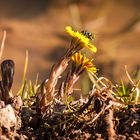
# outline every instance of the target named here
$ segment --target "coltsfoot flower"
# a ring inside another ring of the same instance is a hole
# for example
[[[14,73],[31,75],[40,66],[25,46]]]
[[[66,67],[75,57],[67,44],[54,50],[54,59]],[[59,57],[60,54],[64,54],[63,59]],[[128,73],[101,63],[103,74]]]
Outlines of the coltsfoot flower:
[[[95,66],[93,65],[92,60],[89,59],[80,53],[76,53],[72,56],[73,64],[73,71],[75,71],[75,72],[80,74],[82,72],[85,70],[92,73],[96,73],[97,70]]]
[[[67,32],[72,36],[73,40],[72,41],[74,42],[72,42],[75,46],[75,50],[79,50],[78,51],[83,48],[85,47],[89,49],[90,51],[94,52],[98,51],[97,50],[96,46],[92,45],[91,43],[91,39],[89,38],[81,32],[75,31],[74,32],[70,26],[67,26],[66,29]]]

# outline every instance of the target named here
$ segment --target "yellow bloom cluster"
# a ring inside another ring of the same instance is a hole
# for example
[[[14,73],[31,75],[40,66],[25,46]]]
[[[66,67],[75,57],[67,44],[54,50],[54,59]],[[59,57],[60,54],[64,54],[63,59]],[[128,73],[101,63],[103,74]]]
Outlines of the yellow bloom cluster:
[[[68,27],[67,25],[66,30],[75,40],[75,43],[76,47],[79,47],[79,44],[81,48],[87,47],[85,48],[87,48],[93,52],[96,52],[97,50],[97,48],[93,45],[91,43],[89,38],[81,33],[77,31],[73,31],[71,27],[69,25]]]
[[[72,57],[72,59],[76,65],[77,68],[79,68],[79,70],[84,70],[84,69],[89,72],[93,73],[97,73],[95,72],[97,71],[95,66],[92,64],[92,60],[90,60],[81,54],[79,53],[75,53]]]

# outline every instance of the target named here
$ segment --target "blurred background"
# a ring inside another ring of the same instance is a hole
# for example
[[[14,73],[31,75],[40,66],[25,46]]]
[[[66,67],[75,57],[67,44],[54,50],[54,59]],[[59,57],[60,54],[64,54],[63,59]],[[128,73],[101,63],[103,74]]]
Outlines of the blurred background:
[[[65,26],[70,25],[77,30],[87,30],[95,34],[96,37],[93,43],[97,46],[98,50],[97,54],[94,56],[95,60],[94,62],[99,70],[98,72],[99,76],[105,76],[113,81],[120,81],[121,78],[125,78],[125,71],[124,66],[127,65],[130,74],[135,73],[140,67],[140,0],[85,0],[41,0],[0,0],[0,38],[2,40],[3,30],[7,30],[7,34],[4,51],[2,58],[2,60],[7,59],[14,59],[16,66],[16,70],[14,83],[13,88],[15,92],[18,90],[21,85],[22,80],[25,57],[25,53],[28,48],[29,54],[29,63],[27,75],[27,79],[35,80],[37,72],[41,81],[48,77],[50,70],[51,66],[64,54],[65,50],[70,44],[70,39],[65,31]]]

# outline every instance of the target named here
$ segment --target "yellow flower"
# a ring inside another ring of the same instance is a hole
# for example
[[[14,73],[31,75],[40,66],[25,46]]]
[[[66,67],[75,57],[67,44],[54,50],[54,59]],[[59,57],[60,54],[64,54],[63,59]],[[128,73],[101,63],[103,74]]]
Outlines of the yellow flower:
[[[96,71],[97,71],[95,66],[93,65],[92,60],[90,60],[81,54],[79,53],[75,53],[72,57],[73,62],[74,60],[74,65],[76,65],[76,68],[80,71],[86,70],[87,71],[92,73],[96,73]]]
[[[81,48],[86,47],[93,52],[96,52],[97,50],[97,48],[93,45],[91,43],[89,38],[85,35],[84,35],[81,33],[77,31],[73,31],[71,27],[69,25],[68,27],[67,25],[66,30],[75,40],[74,42],[76,46],[77,47]]]

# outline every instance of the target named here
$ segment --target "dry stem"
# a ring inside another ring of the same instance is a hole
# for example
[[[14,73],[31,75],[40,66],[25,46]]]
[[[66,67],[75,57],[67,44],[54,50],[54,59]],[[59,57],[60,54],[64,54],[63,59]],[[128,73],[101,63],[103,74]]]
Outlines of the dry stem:
[[[107,127],[108,140],[115,140],[114,136],[115,138],[115,133],[113,121],[113,110],[111,107],[109,110],[108,108],[108,113],[105,118],[105,120]]]

